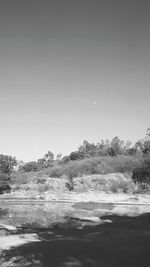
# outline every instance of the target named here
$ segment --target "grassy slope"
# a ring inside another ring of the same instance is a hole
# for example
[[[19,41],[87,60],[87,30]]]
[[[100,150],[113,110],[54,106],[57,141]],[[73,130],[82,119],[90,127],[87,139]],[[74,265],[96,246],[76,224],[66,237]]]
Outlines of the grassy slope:
[[[138,156],[132,157],[134,156],[119,155],[121,156],[113,157],[101,156],[97,157],[93,157],[82,160],[71,161],[67,163],[64,165],[59,165],[48,169],[44,171],[48,176],[53,177],[61,177],[64,175],[70,177],[68,178],[79,177],[83,175],[100,174],[104,174],[120,172],[120,173],[131,172],[133,171],[133,169],[142,165],[143,159],[141,156],[137,157]]]
[[[138,167],[142,164],[143,160],[141,157],[137,157],[121,155],[117,157],[96,157],[88,158],[83,160],[71,161],[65,164],[61,165],[58,164],[54,167],[49,168],[38,172],[20,173],[16,173],[12,175],[11,179],[12,185],[14,191],[18,190],[22,190],[29,193],[44,194],[45,192],[54,191],[68,192],[69,190],[68,184],[71,184],[74,191],[81,192],[91,190],[96,190],[106,192],[135,192],[136,188],[135,184],[131,181],[131,173],[135,167]],[[121,175],[121,173],[126,173],[126,175]],[[115,175],[107,175],[111,173]],[[115,173],[120,173],[118,175]]]

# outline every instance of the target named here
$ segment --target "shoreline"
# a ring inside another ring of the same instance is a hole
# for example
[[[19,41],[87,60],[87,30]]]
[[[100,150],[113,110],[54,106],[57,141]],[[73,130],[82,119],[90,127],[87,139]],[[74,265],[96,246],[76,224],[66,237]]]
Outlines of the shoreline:
[[[35,203],[33,204],[39,203],[37,204],[44,203],[55,203],[70,204],[79,203],[76,201],[72,201],[56,200],[34,200],[30,199],[26,200],[20,200],[19,198],[19,203],[18,201],[17,203],[18,199],[12,200],[8,200],[4,199],[2,202],[0,199],[0,204],[6,204],[4,203],[11,204],[19,204],[19,205],[23,204],[23,205],[27,203],[27,205],[30,203]],[[116,202],[106,202],[102,201],[104,202],[96,201],[81,201],[84,203],[93,202],[99,204],[109,204],[116,205],[129,206],[133,205],[131,206],[150,206],[150,203],[136,203],[130,202],[132,203]]]
[[[1,205],[6,203],[15,204],[20,203],[18,204],[41,203],[63,203],[65,204],[83,202],[87,203],[88,202],[93,202],[101,204],[107,203],[105,204],[126,205],[132,205],[149,206],[150,204],[150,194],[138,194],[116,193],[108,193],[93,191],[91,192],[79,192],[81,193],[73,192],[65,193],[57,192],[59,193],[53,192],[48,192],[48,194],[44,195],[45,194],[37,195],[24,195],[23,192],[15,195],[16,194],[7,194],[0,196],[0,203]]]

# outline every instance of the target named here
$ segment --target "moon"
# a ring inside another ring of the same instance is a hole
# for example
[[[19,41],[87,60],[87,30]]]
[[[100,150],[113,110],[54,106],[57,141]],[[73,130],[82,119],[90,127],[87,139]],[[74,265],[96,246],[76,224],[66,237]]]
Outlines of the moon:
[[[93,104],[96,105],[98,103],[95,101],[93,101]]]

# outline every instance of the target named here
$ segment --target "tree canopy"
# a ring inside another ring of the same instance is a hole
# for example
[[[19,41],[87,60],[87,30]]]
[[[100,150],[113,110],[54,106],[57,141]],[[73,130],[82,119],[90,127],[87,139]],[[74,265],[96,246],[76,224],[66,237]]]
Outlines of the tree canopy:
[[[0,172],[5,174],[9,174],[8,175],[13,171],[13,167],[17,165],[17,161],[16,158],[11,156],[0,154]]]

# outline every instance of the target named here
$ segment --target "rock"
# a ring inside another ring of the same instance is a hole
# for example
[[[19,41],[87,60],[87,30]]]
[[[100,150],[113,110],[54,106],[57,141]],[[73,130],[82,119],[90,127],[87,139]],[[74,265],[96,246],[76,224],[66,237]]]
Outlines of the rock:
[[[125,216],[129,216],[133,217],[138,215],[139,213],[138,207],[137,209],[134,207],[130,207],[130,206],[128,207],[118,206],[116,207],[112,210],[112,214],[114,215]]]
[[[115,206],[113,204],[109,203],[98,203],[91,201],[87,202],[79,202],[72,205],[73,208],[78,209],[90,210],[97,209],[111,209]]]
[[[90,210],[78,209],[80,210],[76,209],[78,210],[74,209],[69,213],[68,212],[68,216],[73,217],[80,217],[78,218],[83,217],[91,217],[92,215],[91,216],[91,211]]]
[[[106,220],[103,220],[103,222],[108,223],[112,223],[112,221],[108,219],[104,219]]]
[[[106,209],[93,209],[95,210],[91,211],[91,216],[101,217],[107,215],[111,215],[112,213],[110,210]]]
[[[16,247],[21,245],[24,244],[32,242],[38,242],[40,241],[37,236],[36,234],[23,234],[19,235],[12,235],[2,236],[0,239],[0,250],[7,250],[11,248],[12,247]]]
[[[81,264],[83,263],[78,260],[74,258],[68,257],[68,259],[66,259],[66,260],[62,265],[62,267],[79,267],[84,266]]]
[[[5,229],[9,231],[16,231],[18,229],[14,226],[10,225],[0,224],[0,228],[3,229]]]
[[[103,221],[98,217],[86,217],[82,216],[84,217],[70,217],[71,219],[76,220],[83,221],[87,221],[97,223],[99,223]]]

